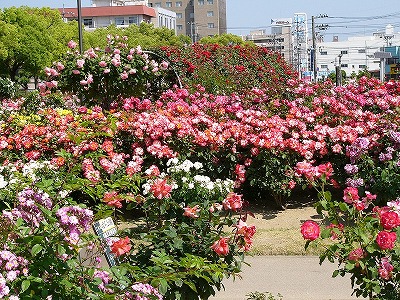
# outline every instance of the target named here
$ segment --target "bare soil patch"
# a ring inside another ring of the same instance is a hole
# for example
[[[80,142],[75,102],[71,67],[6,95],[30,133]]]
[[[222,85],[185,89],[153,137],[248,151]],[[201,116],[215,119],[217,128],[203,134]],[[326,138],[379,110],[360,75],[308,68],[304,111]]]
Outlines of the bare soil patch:
[[[317,222],[321,220],[322,216],[317,214],[316,209],[312,206],[315,201],[311,196],[306,197],[299,195],[293,199],[288,200],[286,210],[278,209],[269,201],[267,204],[257,203],[251,203],[249,209],[255,216],[255,218],[248,216],[247,224],[256,226],[257,230],[254,236],[254,241],[251,249],[250,254],[255,255],[318,255],[322,250],[311,246],[306,250],[304,249],[305,241],[301,235],[300,230],[301,224],[307,220],[313,220]]]

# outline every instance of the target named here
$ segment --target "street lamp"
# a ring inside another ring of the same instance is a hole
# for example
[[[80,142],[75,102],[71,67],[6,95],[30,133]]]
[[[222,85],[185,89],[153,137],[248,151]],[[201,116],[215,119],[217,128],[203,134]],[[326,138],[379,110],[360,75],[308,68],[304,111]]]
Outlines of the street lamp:
[[[83,47],[82,30],[82,13],[81,0],[77,0],[78,18],[78,25],[79,43],[79,48],[81,55],[83,52]]]

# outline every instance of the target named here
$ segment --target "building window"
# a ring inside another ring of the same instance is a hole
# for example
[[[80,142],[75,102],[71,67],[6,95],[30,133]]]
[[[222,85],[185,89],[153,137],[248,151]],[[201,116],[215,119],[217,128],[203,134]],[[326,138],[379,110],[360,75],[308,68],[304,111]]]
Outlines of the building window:
[[[183,29],[183,25],[177,25],[176,27],[178,31],[182,31]]]
[[[213,17],[214,16],[214,12],[212,11],[207,11],[207,17]]]
[[[348,54],[348,51],[347,50],[343,50],[342,49],[341,54]]]
[[[176,13],[176,18],[178,19],[182,19],[183,18],[183,14],[181,13]]]
[[[366,50],[364,49],[358,49],[358,53],[366,53]]]
[[[341,67],[346,68],[348,67],[348,64],[341,64]]]
[[[208,28],[215,28],[215,27],[214,23],[209,23],[207,24]]]
[[[138,16],[130,16],[128,20],[129,25],[130,24],[134,24],[139,25],[139,21]]]
[[[328,69],[328,65],[321,65],[321,69]]]
[[[161,2],[156,2],[155,5],[155,7],[161,7]]]
[[[182,7],[182,1],[176,1],[175,5],[177,6],[175,7]]]
[[[166,2],[166,7],[170,8],[171,6],[172,8],[172,2]]]
[[[198,4],[199,6],[204,5],[204,0],[198,0]]]
[[[327,55],[328,54],[327,51],[322,51],[321,50],[320,55]]]
[[[189,19],[194,19],[194,13],[190,13],[189,17],[191,18]]]
[[[189,2],[189,6],[193,6],[193,0],[192,0],[190,1]]]
[[[115,25],[125,25],[125,22],[124,17],[116,17],[115,20]]]
[[[207,0],[207,4],[212,5],[214,4],[214,1],[212,0]]]
[[[84,26],[87,27],[92,28],[94,27],[93,20],[92,18],[84,18],[83,21]]]
[[[148,3],[149,7],[153,7],[153,3]]]
[[[367,66],[365,65],[359,65],[358,68],[361,69],[367,69]]]

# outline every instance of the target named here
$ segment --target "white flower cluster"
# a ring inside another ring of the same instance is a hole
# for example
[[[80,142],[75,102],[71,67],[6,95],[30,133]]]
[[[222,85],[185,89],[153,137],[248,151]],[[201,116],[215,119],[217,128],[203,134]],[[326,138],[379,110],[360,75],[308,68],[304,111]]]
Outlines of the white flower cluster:
[[[15,166],[10,164],[11,165],[0,166],[0,189],[4,188],[10,184],[13,184],[18,183],[18,180],[16,176],[14,175],[17,170]]]
[[[176,173],[181,171],[188,172],[192,169],[199,170],[203,168],[203,164],[199,162],[192,163],[191,161],[187,160],[183,161],[180,165],[179,163],[178,165],[179,161],[177,158],[173,158],[173,159],[168,160],[167,165],[169,167],[167,170],[168,173]]]
[[[23,176],[28,178],[32,180],[32,181],[36,181],[38,178],[36,172],[37,171],[46,168],[51,168],[51,163],[48,161],[40,161],[42,162],[34,161],[30,161],[23,166],[22,171]]]
[[[228,192],[232,191],[234,183],[232,180],[228,179],[225,180],[217,179],[213,182],[210,177],[204,175],[200,175],[196,174],[198,175],[194,175],[192,179],[185,176],[181,177],[181,181],[188,184],[188,189],[193,189],[197,186],[202,187],[210,191],[218,191],[222,193]],[[203,164],[199,162],[193,162],[186,160],[179,164],[179,160],[176,158],[168,160],[167,164],[168,167],[167,172],[170,174],[174,173],[178,173],[182,171],[188,173],[192,170],[199,171],[203,169]]]

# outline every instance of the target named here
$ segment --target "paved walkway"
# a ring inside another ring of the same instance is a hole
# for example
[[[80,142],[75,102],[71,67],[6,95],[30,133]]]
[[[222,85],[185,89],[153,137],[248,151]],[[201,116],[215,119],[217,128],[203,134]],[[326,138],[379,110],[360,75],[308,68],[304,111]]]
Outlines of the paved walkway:
[[[276,297],[279,292],[282,295],[284,300],[342,300],[363,299],[351,296],[352,290],[349,277],[340,277],[332,278],[332,274],[335,269],[336,265],[327,261],[319,266],[319,258],[314,256],[257,256],[246,258],[246,262],[250,263],[251,267],[244,265],[242,269],[242,279],[237,278],[234,282],[232,278],[224,279],[225,291],[217,292],[216,296],[209,299],[212,300],[247,300],[246,295],[252,292],[270,292]]]

